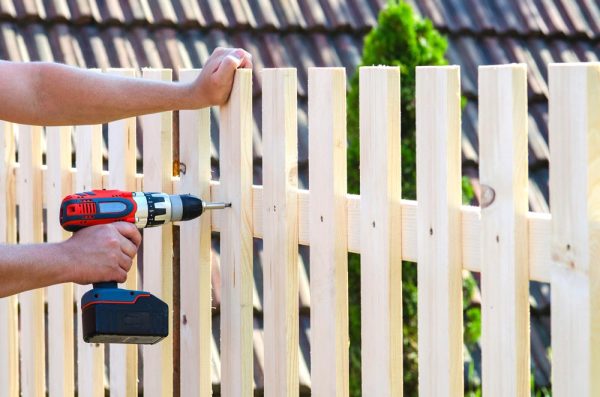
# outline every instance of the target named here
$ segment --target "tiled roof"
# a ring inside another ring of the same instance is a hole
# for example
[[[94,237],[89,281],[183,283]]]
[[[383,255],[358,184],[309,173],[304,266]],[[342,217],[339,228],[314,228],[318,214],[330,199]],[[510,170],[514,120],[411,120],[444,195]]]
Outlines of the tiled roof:
[[[260,70],[264,67],[293,66],[298,68],[299,94],[299,166],[300,184],[307,186],[307,68],[311,66],[345,66],[350,77],[360,60],[363,37],[376,22],[378,12],[387,0],[244,0],[230,1],[202,0],[0,0],[0,59],[57,61],[89,68],[128,67],[201,67],[215,46],[242,46],[254,54],[254,110],[256,122],[260,123],[261,91]],[[447,55],[450,63],[461,65],[462,89],[469,102],[463,112],[463,172],[471,177],[477,190],[478,160],[477,118],[477,65],[522,62],[528,64],[529,124],[530,208],[536,211],[548,211],[547,63],[566,61],[598,61],[600,57],[600,6],[596,0],[521,0],[517,1],[443,0],[409,0],[417,12],[431,19],[436,27],[448,36],[449,47]],[[538,379],[549,381],[549,365],[546,352],[549,342],[549,287],[532,282],[532,355]],[[309,306],[307,257],[303,254],[299,303],[301,315],[301,384],[305,390],[310,386],[308,343]],[[256,382],[258,389],[262,386],[261,324],[262,280],[259,242],[257,242],[255,269],[255,302],[256,324],[255,346]],[[260,184],[262,143],[258,124],[254,133],[255,182]],[[218,324],[219,283],[218,256],[214,254],[215,324]],[[213,130],[213,159],[217,161],[218,135]],[[213,126],[218,115],[213,113]]]

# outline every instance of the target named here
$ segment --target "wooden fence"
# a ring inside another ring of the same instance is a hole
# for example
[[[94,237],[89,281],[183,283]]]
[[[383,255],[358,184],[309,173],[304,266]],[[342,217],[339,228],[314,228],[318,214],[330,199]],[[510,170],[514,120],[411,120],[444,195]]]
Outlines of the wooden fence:
[[[221,232],[221,391],[224,396],[251,396],[253,387],[252,237],[264,239],[264,385],[267,397],[298,394],[298,244],[310,245],[311,341],[311,389],[314,396],[344,396],[348,394],[348,328],[347,251],[362,254],[362,387],[364,396],[400,396],[402,387],[401,260],[418,262],[419,386],[420,396],[457,396],[463,394],[461,270],[481,271],[483,392],[485,396],[528,396],[530,369],[528,280],[551,282],[553,392],[555,396],[600,396],[600,267],[592,263],[600,254],[600,64],[549,64],[549,109],[551,214],[528,213],[527,69],[522,64],[479,68],[479,135],[482,208],[461,205],[460,82],[458,66],[417,68],[417,201],[401,200],[400,117],[400,76],[397,67],[367,67],[360,70],[361,196],[346,194],[346,71],[337,67],[309,69],[309,134],[310,190],[297,190],[296,70],[290,69],[263,70],[263,186],[252,186],[252,72],[238,70],[230,102],[220,109],[220,182],[210,180],[209,110],[180,111],[180,161],[186,164],[186,173],[172,178],[172,113],[143,116],[143,175],[136,175],[135,119],[109,123],[108,172],[102,170],[101,126],[75,127],[76,169],[71,168],[71,128],[41,128],[0,123],[0,241],[27,243],[42,242],[44,218],[48,242],[67,238],[57,222],[60,199],[70,192],[101,188],[193,193],[208,199],[233,202],[232,208],[180,225],[181,318],[169,319],[180,323],[181,396],[206,396],[211,394],[211,315],[210,230]],[[137,348],[111,344],[109,376],[105,375],[103,346],[73,341],[74,303],[88,287],[65,284],[0,300],[0,396],[72,395],[77,385],[78,396],[103,396],[107,386],[112,396],[137,396]],[[143,281],[131,270],[126,287],[141,285],[172,305],[172,229],[164,227],[144,231]],[[173,353],[171,336],[161,343],[143,348],[144,396],[173,395]],[[170,70],[143,70],[143,78],[170,80]],[[191,80],[199,71],[180,71],[180,80]],[[108,71],[133,76],[131,70]],[[45,137],[46,165],[41,164]]]

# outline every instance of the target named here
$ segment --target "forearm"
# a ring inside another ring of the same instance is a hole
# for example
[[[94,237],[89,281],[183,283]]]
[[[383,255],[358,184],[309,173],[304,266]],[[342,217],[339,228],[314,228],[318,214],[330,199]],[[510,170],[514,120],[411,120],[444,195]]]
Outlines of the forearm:
[[[70,262],[61,243],[53,244],[19,245],[0,245],[0,298],[29,290],[70,281]]]
[[[181,83],[173,83],[121,77],[50,63],[30,63],[18,65],[18,73],[23,84],[29,84],[26,89],[15,87],[11,102],[13,107],[12,112],[9,113],[15,122],[24,124],[45,125],[64,125],[97,124],[133,116],[169,110],[190,108],[191,102],[191,86]]]

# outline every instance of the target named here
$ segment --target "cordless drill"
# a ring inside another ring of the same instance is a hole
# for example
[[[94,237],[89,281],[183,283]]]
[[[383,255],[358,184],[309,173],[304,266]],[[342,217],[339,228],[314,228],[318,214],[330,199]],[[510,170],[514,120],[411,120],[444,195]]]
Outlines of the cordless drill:
[[[60,223],[65,230],[74,232],[85,227],[121,221],[135,224],[138,229],[159,226],[172,222],[190,220],[198,217],[206,210],[221,209],[231,206],[227,203],[209,203],[191,195],[169,195],[164,193],[130,192],[115,190],[95,190],[69,195],[63,199],[60,210]],[[168,335],[168,308],[167,304],[149,292],[123,289],[119,288],[116,282],[93,283],[93,288],[81,297],[83,340],[89,343],[155,344]]]

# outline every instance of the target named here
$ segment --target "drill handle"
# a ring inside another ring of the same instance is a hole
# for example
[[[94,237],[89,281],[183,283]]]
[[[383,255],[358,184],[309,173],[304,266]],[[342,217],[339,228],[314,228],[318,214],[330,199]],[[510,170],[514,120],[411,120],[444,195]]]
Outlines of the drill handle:
[[[93,283],[93,287],[94,289],[101,288],[107,288],[111,289],[114,288],[118,288],[118,285],[116,281],[113,281],[109,282],[105,282]]]

